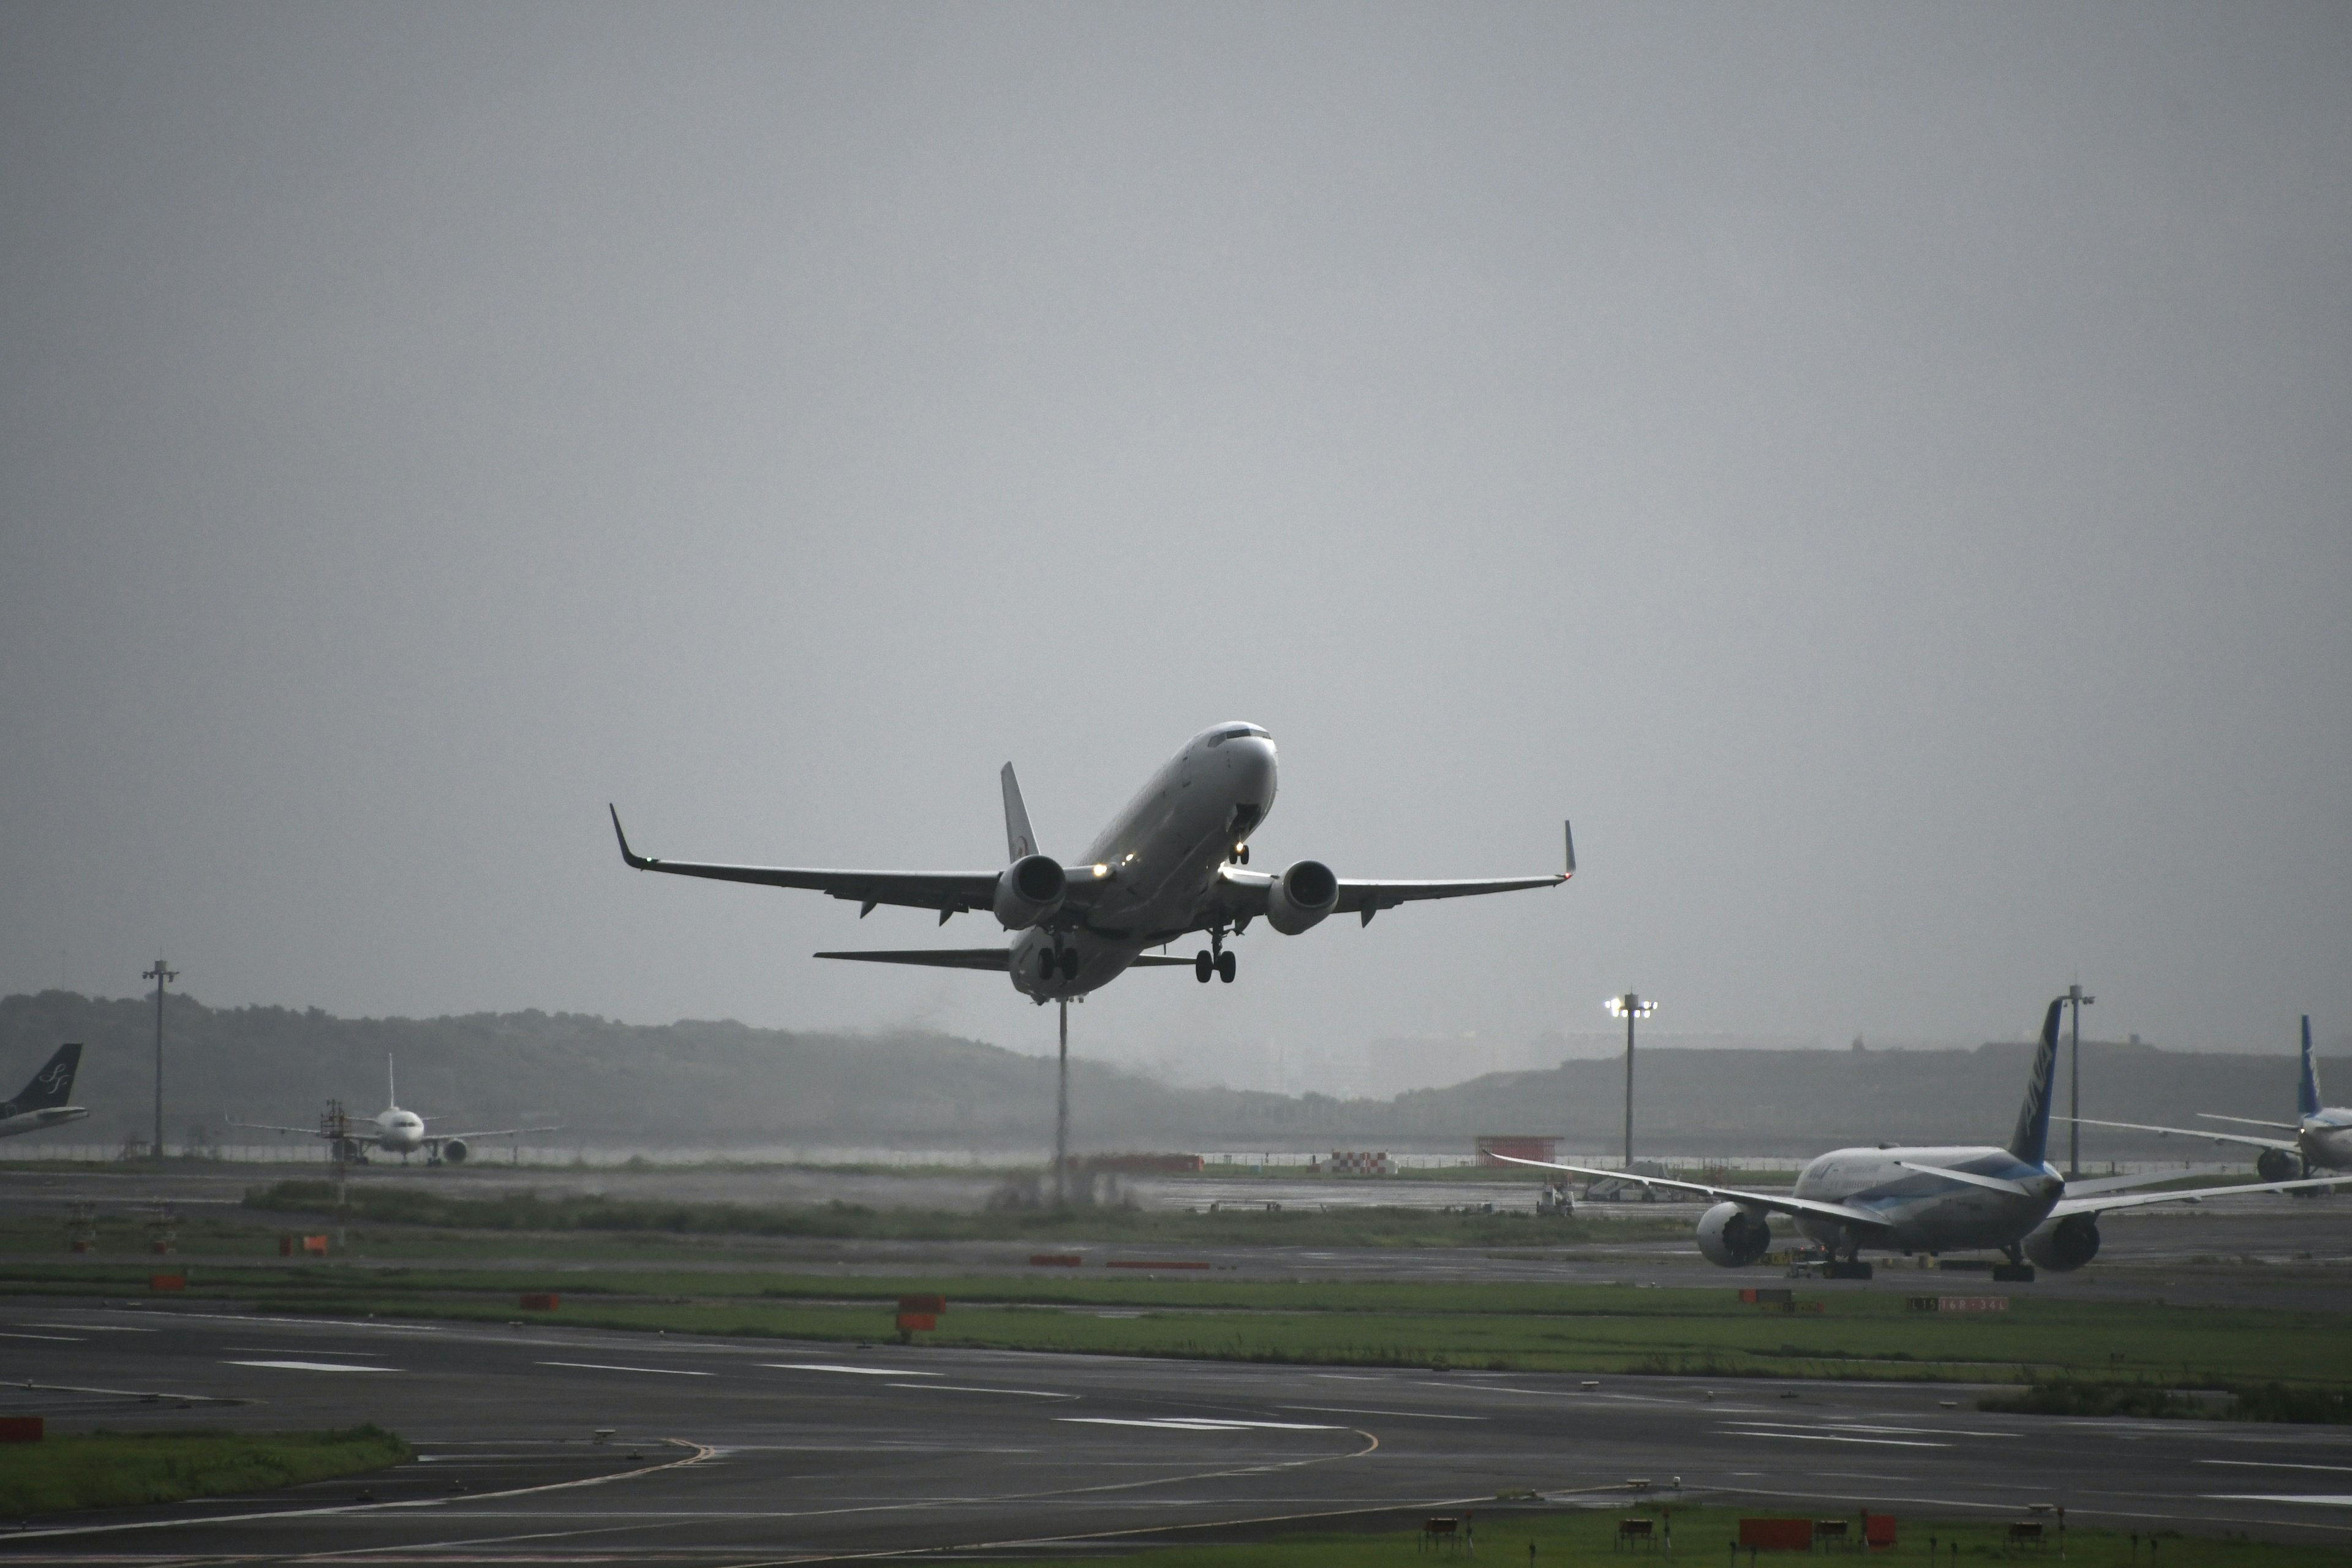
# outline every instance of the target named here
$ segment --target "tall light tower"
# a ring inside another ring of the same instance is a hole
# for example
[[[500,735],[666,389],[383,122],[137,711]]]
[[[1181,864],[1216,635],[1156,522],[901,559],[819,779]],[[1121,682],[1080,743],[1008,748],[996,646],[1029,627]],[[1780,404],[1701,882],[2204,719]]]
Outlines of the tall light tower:
[[[168,968],[164,960],[159,957],[152,968],[142,973],[142,978],[155,982],[155,1052],[153,1134],[152,1155],[160,1163],[164,1157],[163,1102],[163,1005],[165,984],[179,977],[178,973]]]
[[[2066,999],[2072,1005],[2072,1023],[2070,1065],[2070,1155],[2067,1177],[2071,1180],[2080,1178],[2080,1051],[2081,1011],[2084,1006],[2094,1003],[2095,998],[2085,994],[2077,982],[2070,985]]]
[[[1633,1165],[1633,1072],[1636,1019],[1651,1016],[1657,1007],[1656,1000],[1630,992],[1608,1000],[1604,1006],[1612,1016],[1624,1018],[1626,1028],[1624,1127],[1623,1157],[1625,1168],[1630,1174]]]

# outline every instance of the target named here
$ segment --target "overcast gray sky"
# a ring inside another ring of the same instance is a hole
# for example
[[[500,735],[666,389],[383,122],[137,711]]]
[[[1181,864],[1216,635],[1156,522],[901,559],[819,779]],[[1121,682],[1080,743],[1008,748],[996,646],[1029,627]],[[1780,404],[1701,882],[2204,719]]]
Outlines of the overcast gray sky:
[[[1139,972],[1074,1016],[1080,1050],[1262,1084],[1276,1056],[1343,1058],[1378,1037],[1593,1031],[1613,989],[1662,995],[1661,1028],[1843,1039],[2011,1037],[2076,973],[2103,1033],[2284,1052],[2301,1010],[2330,1038],[2352,1025],[2352,10],[2341,5],[26,5],[0,20],[0,987],[130,992],[160,951],[199,997],[376,1014],[521,1007],[808,1026],[926,1023],[1043,1049],[1053,1021],[991,976],[813,963],[814,947],[989,941],[992,925],[625,873],[602,816],[611,798],[649,853],[814,864],[981,868],[1003,857],[994,771],[1015,760],[1046,847],[1070,855],[1186,735],[1231,717],[1271,727],[1285,772],[1256,863],[1315,855],[1349,876],[1543,872],[1571,815],[1584,868],[1569,888],[1245,938],[1238,985]],[[1486,1062],[1431,1047],[1433,1081]]]

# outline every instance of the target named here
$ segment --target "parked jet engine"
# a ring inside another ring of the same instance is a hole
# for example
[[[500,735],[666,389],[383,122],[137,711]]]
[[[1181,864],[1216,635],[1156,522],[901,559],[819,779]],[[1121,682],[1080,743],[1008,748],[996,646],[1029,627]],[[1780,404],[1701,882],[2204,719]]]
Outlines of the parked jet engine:
[[[1049,857],[1035,853],[1011,863],[998,878],[992,909],[1001,924],[1007,930],[1029,930],[1049,918],[1060,908],[1066,892],[1066,879],[1063,868]]]
[[[468,1156],[468,1146],[464,1139],[452,1137],[442,1141],[440,1158],[448,1163],[463,1163]]]
[[[2260,1180],[2266,1182],[2281,1182],[2298,1178],[2308,1173],[2295,1154],[2282,1149],[2264,1149],[2255,1161],[2255,1170]]]
[[[1770,1248],[1772,1235],[1767,1216],[1733,1202],[1723,1202],[1709,1209],[1699,1221],[1696,1235],[1700,1254],[1711,1262],[1725,1267],[1742,1267],[1756,1262]]]
[[[2038,1267],[2056,1273],[2075,1270],[2091,1261],[2099,1250],[2101,1240],[2094,1214],[2077,1214],[2044,1222],[2025,1238],[2021,1247],[2027,1258]]]
[[[1286,935],[1300,934],[1330,914],[1338,898],[1338,879],[1328,867],[1316,860],[1297,861],[1276,878],[1268,890],[1266,920],[1275,930]]]

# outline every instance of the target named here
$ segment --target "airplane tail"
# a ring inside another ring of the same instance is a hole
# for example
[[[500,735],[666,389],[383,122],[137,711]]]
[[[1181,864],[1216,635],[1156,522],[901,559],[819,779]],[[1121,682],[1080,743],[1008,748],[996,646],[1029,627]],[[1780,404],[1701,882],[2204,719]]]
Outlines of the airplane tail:
[[[2060,1022],[2065,1001],[2062,998],[2051,1002],[2017,1123],[2006,1148],[2023,1163],[2039,1166],[2045,1163]]]
[[[1008,860],[1017,861],[1038,851],[1012,763],[1008,762],[1002,770],[1001,778],[1006,829],[1008,837]]]
[[[70,1099],[83,1047],[80,1043],[68,1043],[61,1046],[35,1075],[14,1101],[15,1110],[21,1112],[65,1106]]]
[[[2312,1050],[2310,1020],[2308,1015],[2304,1015],[2301,1023],[2301,1061],[2297,1108],[2299,1115],[2305,1118],[2316,1115],[2323,1108]]]
[[[397,1109],[396,1087],[394,1058],[391,1053],[387,1053],[387,1106]]]

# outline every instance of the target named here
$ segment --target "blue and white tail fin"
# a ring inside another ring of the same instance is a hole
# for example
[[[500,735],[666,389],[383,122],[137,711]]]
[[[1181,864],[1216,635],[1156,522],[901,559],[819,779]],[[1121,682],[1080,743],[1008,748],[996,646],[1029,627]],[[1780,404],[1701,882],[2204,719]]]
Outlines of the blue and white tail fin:
[[[2312,1050],[2310,1020],[2308,1015],[2304,1015],[2301,1023],[2301,1061],[2297,1109],[2299,1116],[2306,1118],[2316,1115],[2323,1108]]]
[[[397,1109],[396,1087],[394,1076],[394,1064],[393,1055],[387,1053],[387,1108]]]
[[[63,1106],[69,1100],[83,1047],[79,1042],[61,1045],[14,1100],[11,1114]]]
[[[2045,1163],[2059,1028],[2065,998],[2059,998],[2050,1004],[2020,1115],[2006,1149],[2022,1163],[2036,1167]]]
[[[1005,822],[1008,839],[1008,860],[1016,862],[1038,851],[1012,763],[1008,762],[1002,770],[1001,778]]]

